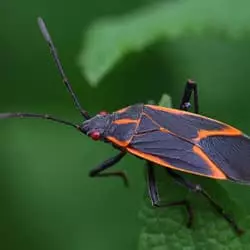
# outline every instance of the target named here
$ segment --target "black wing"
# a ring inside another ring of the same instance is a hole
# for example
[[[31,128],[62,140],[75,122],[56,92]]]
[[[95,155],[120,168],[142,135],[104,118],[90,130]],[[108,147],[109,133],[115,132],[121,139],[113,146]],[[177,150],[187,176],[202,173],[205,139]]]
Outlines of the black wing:
[[[183,111],[151,105],[144,105],[143,114],[141,121],[131,142],[129,151],[141,157],[152,161],[161,165],[193,173],[220,179],[229,179],[241,182],[250,182],[250,139],[240,131],[224,123],[202,116]]]

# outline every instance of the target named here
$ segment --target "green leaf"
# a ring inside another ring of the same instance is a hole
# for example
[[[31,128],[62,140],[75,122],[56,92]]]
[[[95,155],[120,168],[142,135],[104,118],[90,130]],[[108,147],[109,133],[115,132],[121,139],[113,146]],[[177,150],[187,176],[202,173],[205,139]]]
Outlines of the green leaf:
[[[163,93],[165,94],[162,94],[161,98],[158,104],[161,106],[166,107],[172,107],[172,101],[171,97],[167,94]],[[155,105],[155,101],[153,100],[149,100],[148,103],[149,104]]]
[[[250,5],[250,1],[246,0],[237,1],[231,0],[212,0],[208,1],[194,0],[162,2],[160,3],[152,4],[122,16],[110,18],[104,18],[99,20],[92,24],[87,32],[84,40],[84,44],[79,57],[79,64],[83,73],[87,78],[92,86],[96,86],[105,75],[110,72],[116,63],[118,62],[127,54],[134,51],[138,52],[155,42],[163,38],[176,39],[190,34],[199,35],[210,32],[211,33],[221,32],[234,39],[236,39],[246,34],[250,28],[250,17],[249,13]]]
[[[159,105],[164,107],[168,107],[171,108],[172,106],[172,101],[170,96],[166,94],[163,94],[159,102]]]
[[[248,249],[249,243],[247,239],[249,239],[249,231],[242,237],[237,236],[228,223],[221,216],[216,213],[207,200],[197,194],[190,192],[185,188],[179,185],[170,177],[166,173],[165,168],[155,166],[155,174],[161,201],[164,203],[185,200],[189,201],[193,211],[194,216],[192,228],[188,229],[186,225],[188,217],[187,212],[184,207],[153,208],[149,200],[148,194],[145,191],[145,194],[142,208],[139,213],[140,218],[144,222],[139,238],[138,250],[179,250],[183,249],[192,250],[200,249],[204,250],[239,249]],[[242,210],[241,206],[245,206],[236,199],[230,196],[232,190],[238,189],[236,193],[244,193],[244,186],[239,187],[235,184],[230,183],[225,184],[221,181],[200,177],[192,176],[189,174],[183,174],[183,176],[194,183],[198,183],[209,192],[213,199],[221,205],[227,213],[235,215],[237,223],[246,228],[243,229],[250,229],[249,223],[250,219]],[[159,103],[162,106],[171,107],[171,99],[168,95],[163,94]]]

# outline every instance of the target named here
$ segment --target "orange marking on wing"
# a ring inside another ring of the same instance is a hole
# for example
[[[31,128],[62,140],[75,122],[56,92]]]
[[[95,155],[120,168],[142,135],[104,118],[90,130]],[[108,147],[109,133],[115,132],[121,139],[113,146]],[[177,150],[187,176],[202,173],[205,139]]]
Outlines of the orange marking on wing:
[[[156,110],[162,111],[178,115],[182,115],[186,113],[188,113],[188,114],[190,113],[180,110],[171,108],[161,107],[163,106],[159,106],[147,104],[145,106],[153,109]]]
[[[142,112],[144,113],[141,114],[145,116],[153,122],[151,123],[153,123],[159,127],[160,127],[160,125],[146,113]]]
[[[130,106],[126,107],[115,112],[118,113],[124,113],[129,107]]]
[[[116,138],[111,136],[108,136],[105,138],[114,144],[122,147],[126,147],[130,142],[131,141],[121,141],[117,139]]]
[[[113,143],[115,145],[126,148],[130,143],[134,135],[133,135],[128,139],[130,140],[122,141],[121,141],[117,139],[116,138],[111,136],[107,136],[106,139]],[[136,131],[138,126],[139,126],[139,124],[141,120],[142,112],[139,118],[140,119],[135,120],[129,119],[123,119],[117,120],[112,123],[121,124],[127,124],[129,120],[129,123],[133,123],[136,124],[134,131]],[[118,123],[116,122],[118,121]]]
[[[170,108],[163,107],[154,105],[150,105],[148,104],[144,106],[146,106],[155,110],[158,110],[167,112],[172,114],[181,115],[185,115],[194,117],[198,117],[204,119],[215,122],[215,123],[223,125],[228,128],[234,129],[240,132],[240,131],[233,127],[227,124],[217,120],[201,115],[194,113],[193,113],[186,111]],[[242,132],[241,133],[242,135]]]
[[[121,119],[113,121],[114,124],[119,124],[117,125],[122,124],[126,124],[137,123],[138,121],[139,120],[125,119]]]
[[[169,133],[173,135],[176,135],[174,134],[170,131],[164,128],[160,127],[160,131],[167,133]]]
[[[229,126],[227,126],[227,127],[221,130],[199,130],[198,132],[198,136],[192,140],[196,141],[194,142],[199,142],[200,140],[205,138],[209,136],[214,136],[218,135],[227,136],[233,136],[242,135],[242,132],[239,130]]]
[[[221,171],[220,175],[219,172],[215,172],[218,174],[216,176],[214,173],[211,175],[204,174],[197,171],[198,172],[182,169],[172,165],[165,161],[155,156],[141,152],[135,149],[127,147],[126,150],[130,153],[135,155],[139,157],[152,162],[156,164],[176,170],[180,171],[197,175],[213,178],[218,179],[227,179],[227,178]],[[219,171],[221,170],[216,169]]]
[[[210,169],[212,173],[212,177],[216,179],[227,179],[226,175],[216,166],[202,150],[203,149],[201,149],[197,146],[193,146],[193,152],[196,154],[206,162]]]

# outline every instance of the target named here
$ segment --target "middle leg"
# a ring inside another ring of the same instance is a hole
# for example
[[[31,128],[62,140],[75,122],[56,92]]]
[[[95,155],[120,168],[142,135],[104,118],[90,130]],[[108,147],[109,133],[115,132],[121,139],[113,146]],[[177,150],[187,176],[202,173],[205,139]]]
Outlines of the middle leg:
[[[166,203],[161,203],[158,190],[156,183],[154,171],[154,166],[149,162],[146,163],[147,171],[147,180],[148,190],[149,196],[151,200],[153,206],[158,207],[167,207],[180,206],[184,206],[186,209],[188,214],[188,218],[187,227],[191,227],[193,220],[193,212],[191,207],[188,201],[184,199],[179,201]]]

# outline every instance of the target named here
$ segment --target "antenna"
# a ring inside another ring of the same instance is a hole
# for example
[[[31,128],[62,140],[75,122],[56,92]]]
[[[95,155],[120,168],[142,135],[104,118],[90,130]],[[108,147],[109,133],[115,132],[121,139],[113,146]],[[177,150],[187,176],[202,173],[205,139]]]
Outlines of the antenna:
[[[44,22],[41,18],[38,18],[38,23],[41,31],[51,50],[52,55],[54,59],[59,70],[61,76],[69,92],[70,92],[73,99],[76,107],[81,113],[84,117],[85,119],[89,119],[90,117],[86,111],[82,109],[70,85],[66,77],[59,59],[57,53],[50,36]],[[78,125],[55,117],[47,114],[24,113],[18,113],[0,113],[0,119],[13,118],[36,118],[54,121],[54,122],[62,124],[73,127],[79,130],[81,130],[79,125],[78,127]]]
[[[43,114],[25,113],[0,113],[0,119],[13,118],[17,117],[22,118],[37,118],[49,120],[69,126],[71,126],[79,130],[80,128],[79,126],[70,122],[59,119],[47,114]]]
[[[47,42],[50,49],[51,54],[58,69],[60,75],[64,84],[71,95],[72,98],[75,106],[80,112],[85,119],[87,120],[91,118],[87,111],[84,110],[81,106],[77,98],[65,73],[63,69],[62,64],[60,60],[56,49],[54,45],[51,37],[45,24],[45,23],[41,17],[38,17],[38,25],[45,40]]]

